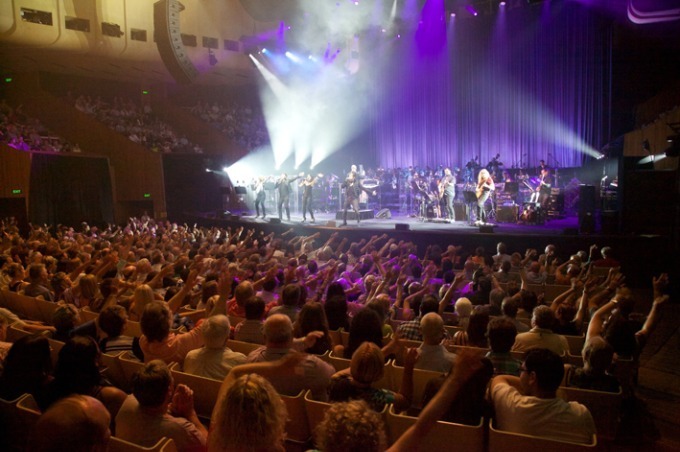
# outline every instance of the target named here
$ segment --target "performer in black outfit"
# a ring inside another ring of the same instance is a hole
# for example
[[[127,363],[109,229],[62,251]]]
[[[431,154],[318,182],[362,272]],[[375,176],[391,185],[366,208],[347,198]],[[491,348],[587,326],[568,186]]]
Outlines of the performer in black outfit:
[[[263,220],[266,216],[265,207],[266,194],[264,186],[266,179],[264,176],[260,176],[252,183],[252,188],[256,194],[255,205],[257,216],[254,218],[258,218],[260,215],[260,205],[262,209],[262,216]]]
[[[345,197],[343,219],[343,226],[347,224],[347,214],[349,206],[351,205],[357,217],[357,223],[360,223],[359,204],[359,198],[362,191],[364,191],[369,194],[376,195],[375,191],[371,193],[367,189],[363,187],[362,183],[358,175],[355,171],[350,171],[347,176],[346,180],[343,182],[342,186],[345,190]],[[356,166],[352,166],[353,170]]]
[[[278,209],[279,219],[282,220],[282,209],[284,205],[285,207],[288,222],[290,219],[290,213],[289,200],[292,189],[290,184],[301,177],[303,173],[300,174],[291,179],[288,179],[287,173],[283,173],[281,177],[277,180],[276,184],[276,188],[278,189],[279,198],[278,203]]]
[[[550,173],[549,167],[542,167],[540,174],[540,180],[539,185],[536,190],[539,193],[537,202],[545,209],[548,207],[548,203],[550,196],[552,187],[554,183],[553,177]]]
[[[313,202],[312,194],[313,188],[318,178],[324,176],[321,174],[313,178],[311,174],[308,174],[305,179],[300,182],[300,186],[303,187],[302,202],[303,219],[302,222],[306,222],[306,213],[309,212],[311,219],[311,223],[315,223],[315,220],[312,208],[312,200]]]
[[[485,204],[495,189],[495,184],[488,170],[482,169],[479,173],[476,191],[477,201],[477,225],[486,224],[487,214],[486,216]]]
[[[455,197],[455,187],[456,179],[449,168],[444,168],[444,175],[439,183],[439,193],[443,200],[446,207],[447,220],[451,221],[455,221],[454,199]]]

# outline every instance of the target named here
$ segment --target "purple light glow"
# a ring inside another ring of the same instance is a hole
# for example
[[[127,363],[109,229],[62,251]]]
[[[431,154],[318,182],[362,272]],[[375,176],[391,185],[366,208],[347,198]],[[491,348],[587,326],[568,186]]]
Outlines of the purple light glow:
[[[506,6],[506,2],[505,1],[501,1],[499,4],[499,6],[504,7],[502,6]]]
[[[472,16],[478,16],[478,13],[472,5],[466,5],[465,8]]]

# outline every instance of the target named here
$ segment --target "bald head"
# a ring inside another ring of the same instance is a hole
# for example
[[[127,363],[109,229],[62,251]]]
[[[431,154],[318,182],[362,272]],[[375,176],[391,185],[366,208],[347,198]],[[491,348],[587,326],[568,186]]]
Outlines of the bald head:
[[[109,429],[110,419],[110,414],[101,402],[93,397],[81,395],[72,395],[56,402],[46,411],[41,415],[35,427],[36,434],[32,437],[30,451],[61,451],[65,450],[77,452],[84,451],[106,451],[111,433]]]
[[[267,346],[285,348],[290,347],[293,339],[293,326],[289,317],[282,314],[274,314],[267,318],[264,324],[263,331],[267,344]]]
[[[444,324],[443,320],[439,314],[431,312],[422,317],[420,324],[420,327],[423,338],[423,342],[427,345],[435,345],[440,343],[443,337],[443,332]]]

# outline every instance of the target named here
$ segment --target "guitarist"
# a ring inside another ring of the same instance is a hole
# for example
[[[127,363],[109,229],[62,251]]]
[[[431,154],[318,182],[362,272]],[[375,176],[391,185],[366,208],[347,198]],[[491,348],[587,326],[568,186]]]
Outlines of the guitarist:
[[[486,223],[486,212],[484,206],[491,194],[495,189],[495,184],[490,174],[487,169],[483,169],[479,172],[476,190],[477,204],[477,223],[479,224]]]
[[[551,189],[554,182],[548,167],[542,167],[540,174],[540,180],[539,185],[536,190],[538,194],[537,202],[542,208],[546,208],[548,203],[549,198],[551,193]]]
[[[455,195],[455,189],[456,179],[449,168],[444,168],[444,175],[439,183],[438,190],[440,196],[444,202],[446,209],[447,220],[451,221],[455,221],[454,201]]]

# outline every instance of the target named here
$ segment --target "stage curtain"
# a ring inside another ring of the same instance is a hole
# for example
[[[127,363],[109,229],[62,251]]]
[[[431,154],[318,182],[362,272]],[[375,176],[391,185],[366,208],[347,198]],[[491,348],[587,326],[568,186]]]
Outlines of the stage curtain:
[[[505,167],[534,167],[543,158],[552,167],[573,167],[582,165],[588,152],[598,150],[606,140],[610,80],[609,27],[582,5],[546,2],[550,7],[522,8],[476,18],[458,17],[449,20],[445,46],[436,54],[425,54],[407,34],[384,45],[385,63],[379,69],[383,76],[374,86],[372,108],[373,128],[371,132],[375,164],[387,168],[417,165],[462,167],[474,157],[484,166],[498,153]]]
[[[33,153],[31,165],[31,188],[29,202],[29,217],[31,222],[38,224],[78,226],[84,221],[91,225],[101,225],[114,222],[112,189],[107,158],[84,157]]]

